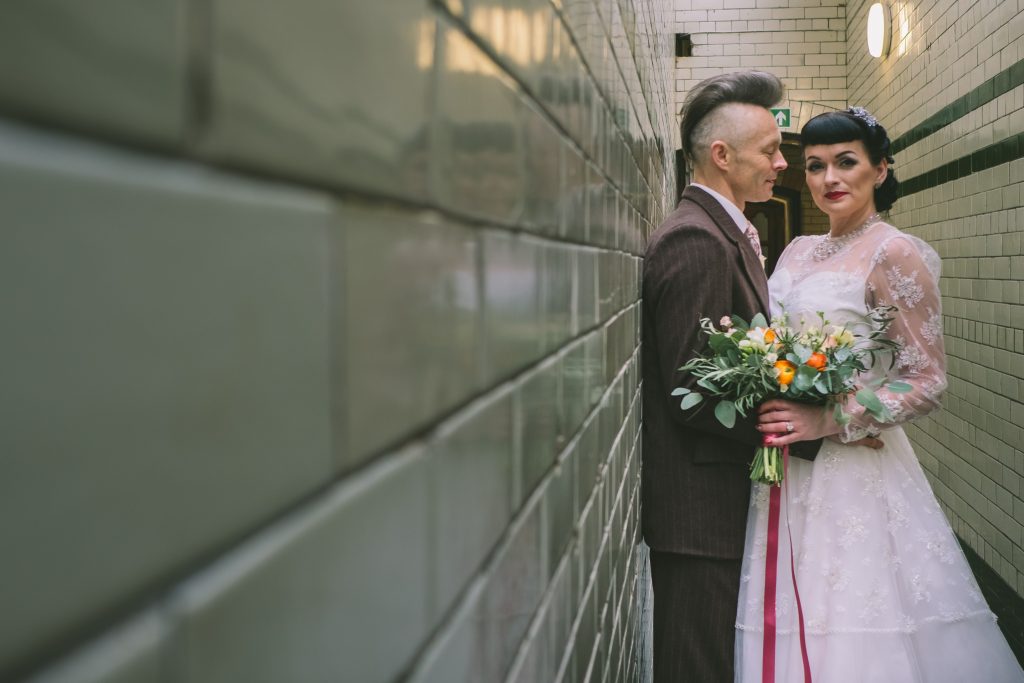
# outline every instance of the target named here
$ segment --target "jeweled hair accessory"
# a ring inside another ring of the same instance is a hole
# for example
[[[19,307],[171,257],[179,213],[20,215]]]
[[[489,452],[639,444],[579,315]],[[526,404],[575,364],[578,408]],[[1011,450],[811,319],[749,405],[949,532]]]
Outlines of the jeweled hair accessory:
[[[857,107],[850,107],[847,111],[863,121],[870,127],[874,127],[878,125],[878,120],[864,108],[859,106]]]

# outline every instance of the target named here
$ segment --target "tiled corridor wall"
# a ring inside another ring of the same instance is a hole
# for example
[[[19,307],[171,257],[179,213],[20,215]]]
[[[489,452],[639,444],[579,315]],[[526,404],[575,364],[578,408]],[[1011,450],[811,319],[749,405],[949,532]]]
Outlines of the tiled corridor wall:
[[[884,60],[870,58],[864,40],[868,2],[856,0],[846,8],[850,19],[848,47],[850,102],[868,107],[886,125],[894,139],[897,177],[904,183],[904,195],[891,211],[893,224],[928,241],[943,257],[943,324],[949,364],[949,389],[942,412],[914,424],[908,431],[956,532],[1020,594],[1024,594],[1024,294],[1024,254],[1022,250],[1024,166],[1024,10],[1019,3],[988,0],[977,2],[938,1],[893,3],[893,34],[890,55]]]
[[[0,386],[0,680],[176,682],[629,680],[635,663],[635,583],[639,466],[638,281],[644,241],[670,204],[675,172],[664,161],[671,144],[669,0],[364,1],[51,0],[4,4],[0,14],[0,305],[5,368]]]
[[[675,79],[675,112],[695,84],[710,76],[741,69],[758,69],[773,73],[781,78],[787,89],[786,100],[779,106],[792,108],[790,125],[783,127],[783,132],[797,132],[808,118],[828,109],[846,107],[846,2],[842,0],[674,0],[674,32],[690,35],[692,55],[676,58]],[[677,131],[673,142],[679,147]]]

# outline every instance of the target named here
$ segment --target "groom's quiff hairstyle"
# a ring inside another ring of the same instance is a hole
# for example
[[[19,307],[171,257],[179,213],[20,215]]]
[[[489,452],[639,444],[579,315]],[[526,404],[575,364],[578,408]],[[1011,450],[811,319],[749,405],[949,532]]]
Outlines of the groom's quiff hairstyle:
[[[781,102],[785,89],[779,78],[772,74],[760,71],[741,71],[714,76],[701,82],[687,95],[681,110],[681,141],[684,156],[691,165],[700,165],[713,140],[715,119],[714,112],[725,105],[734,103],[754,105],[768,109]]]

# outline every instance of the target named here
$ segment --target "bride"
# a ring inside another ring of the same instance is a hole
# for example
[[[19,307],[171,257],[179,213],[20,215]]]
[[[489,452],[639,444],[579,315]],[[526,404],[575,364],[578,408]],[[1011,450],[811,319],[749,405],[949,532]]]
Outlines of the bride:
[[[785,525],[789,520],[812,677],[822,683],[874,681],[899,682],[1024,681],[1024,674],[994,620],[900,424],[936,410],[946,386],[937,253],[926,243],[884,222],[875,211],[887,210],[895,201],[897,182],[888,167],[890,142],[883,127],[863,108],[822,114],[808,121],[801,133],[808,187],[816,204],[830,217],[830,234],[797,238],[787,248],[769,282],[773,315],[785,310],[796,324],[802,316],[812,325],[821,310],[833,324],[853,323],[875,305],[893,305],[899,309],[888,333],[900,346],[891,375],[911,385],[909,393],[878,392],[896,423],[878,424],[853,402],[846,407],[853,421],[841,428],[826,409],[779,400],[763,404],[758,427],[765,433],[777,433],[776,446],[828,436],[814,461],[791,459],[782,505],[777,598],[776,681],[800,681],[803,677],[796,606],[789,567],[790,550]],[[761,681],[768,486],[754,485],[747,531],[737,619],[736,669],[737,681]],[[877,435],[884,443],[878,450],[846,443]]]

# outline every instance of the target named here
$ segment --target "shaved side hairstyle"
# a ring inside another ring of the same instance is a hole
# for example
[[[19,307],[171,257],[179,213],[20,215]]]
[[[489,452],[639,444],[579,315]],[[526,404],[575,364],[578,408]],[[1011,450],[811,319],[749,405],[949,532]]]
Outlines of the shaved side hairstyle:
[[[754,105],[768,109],[781,102],[785,89],[779,78],[770,73],[758,71],[741,71],[712,77],[701,82],[687,95],[681,110],[681,141],[684,156],[691,166],[702,163],[711,143],[722,135],[714,135],[716,127],[716,110],[732,103]]]

